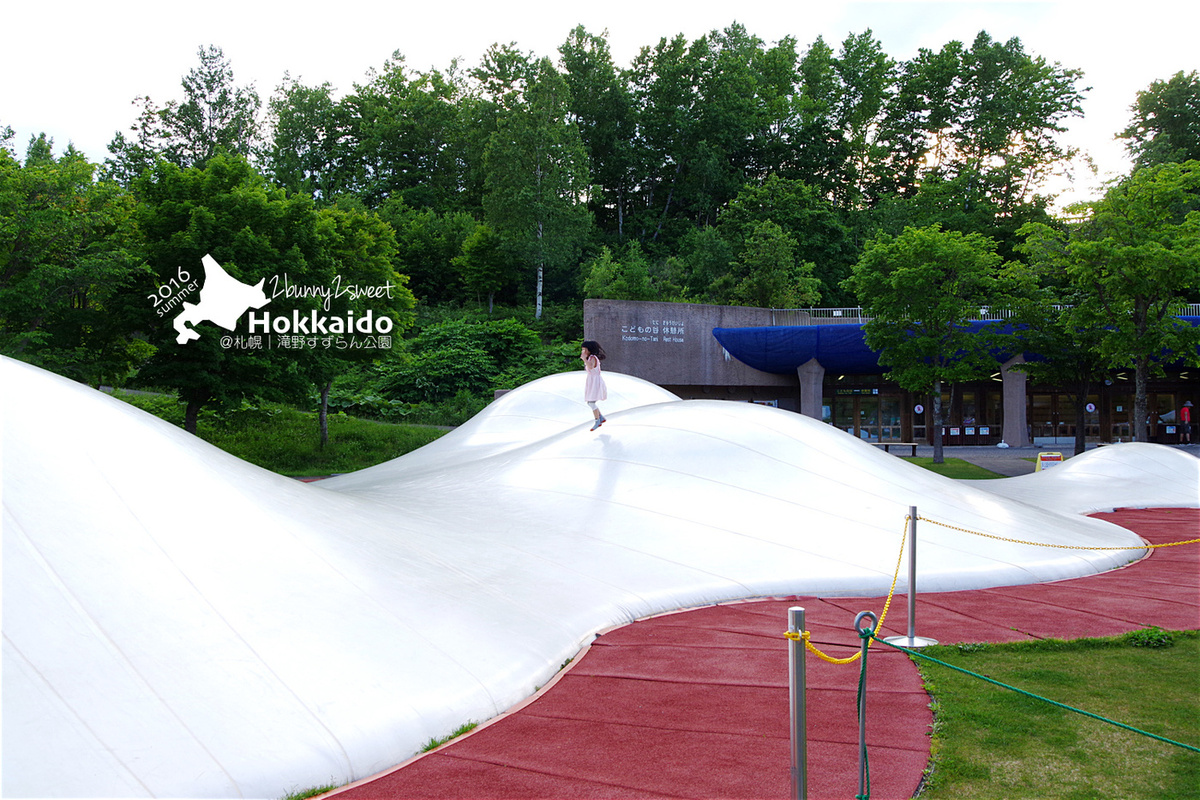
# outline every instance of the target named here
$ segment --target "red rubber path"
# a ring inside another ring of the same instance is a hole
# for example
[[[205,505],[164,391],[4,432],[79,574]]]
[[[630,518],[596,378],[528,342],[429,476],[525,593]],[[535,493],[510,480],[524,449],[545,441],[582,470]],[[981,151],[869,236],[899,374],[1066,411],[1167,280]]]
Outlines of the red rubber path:
[[[881,612],[884,598],[823,599],[797,597],[719,605],[650,618],[602,634],[556,681],[525,705],[430,753],[336,792],[339,800],[450,798],[481,800],[485,798],[787,798],[790,794],[787,609],[803,605],[813,643],[832,656],[849,656],[860,646],[851,626],[858,611]],[[1109,636],[1151,625],[1178,630],[1200,628],[1200,544],[1154,549],[1149,557],[1117,571],[1049,584],[919,595],[916,635],[934,637],[942,643]],[[872,798],[910,798],[916,791],[929,756],[930,709],[915,666],[902,652],[875,644],[869,653],[868,734]],[[832,665],[810,654],[806,659],[809,798],[852,798],[858,790],[856,695],[859,665]],[[1152,544],[1200,537],[1200,509],[1121,509],[1099,516],[1137,532]],[[907,634],[906,597],[897,594],[883,628],[884,635]]]

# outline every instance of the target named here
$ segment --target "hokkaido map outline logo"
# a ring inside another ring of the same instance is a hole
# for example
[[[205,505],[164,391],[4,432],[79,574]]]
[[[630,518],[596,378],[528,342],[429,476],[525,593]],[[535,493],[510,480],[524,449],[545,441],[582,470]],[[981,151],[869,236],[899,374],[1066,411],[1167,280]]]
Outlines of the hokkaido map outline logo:
[[[257,309],[271,302],[263,291],[264,278],[252,286],[241,282],[229,275],[211,255],[207,254],[202,259],[205,275],[203,287],[200,291],[200,302],[196,304],[183,302],[183,311],[173,320],[173,325],[178,334],[176,340],[179,345],[201,337],[191,326],[206,320],[228,330],[234,330],[239,318],[251,309]]]

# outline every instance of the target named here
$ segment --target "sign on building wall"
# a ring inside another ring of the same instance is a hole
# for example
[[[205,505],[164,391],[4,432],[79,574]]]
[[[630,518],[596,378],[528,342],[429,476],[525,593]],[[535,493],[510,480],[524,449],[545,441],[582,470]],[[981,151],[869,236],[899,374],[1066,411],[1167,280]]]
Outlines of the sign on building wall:
[[[659,319],[655,318],[637,319],[635,314],[630,314],[631,319],[623,320],[620,327],[622,342],[643,342],[667,344],[685,344],[686,326],[684,321],[677,319]]]
[[[710,387],[727,395],[729,388],[779,386],[785,390],[784,396],[795,395],[797,378],[794,373],[783,375],[761,372],[735,359],[730,359],[712,332],[716,328],[758,327],[771,324],[771,312],[765,309],[668,302],[589,299],[584,302],[584,337],[598,341],[607,353],[606,369],[636,376],[662,386]]]

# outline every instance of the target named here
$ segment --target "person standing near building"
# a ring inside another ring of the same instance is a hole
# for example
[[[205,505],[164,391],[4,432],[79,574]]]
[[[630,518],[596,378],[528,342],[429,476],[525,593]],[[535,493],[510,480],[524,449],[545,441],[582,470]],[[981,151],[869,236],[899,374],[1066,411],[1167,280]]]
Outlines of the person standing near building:
[[[1191,412],[1193,405],[1190,400],[1185,402],[1181,407],[1179,417],[1181,424],[1181,433],[1180,442],[1184,444],[1191,444]]]
[[[595,421],[591,429],[593,432],[607,420],[596,404],[607,399],[607,390],[601,371],[600,362],[606,358],[604,351],[596,341],[589,340],[582,342],[581,359],[584,363],[587,375],[584,389],[585,401],[592,410]]]

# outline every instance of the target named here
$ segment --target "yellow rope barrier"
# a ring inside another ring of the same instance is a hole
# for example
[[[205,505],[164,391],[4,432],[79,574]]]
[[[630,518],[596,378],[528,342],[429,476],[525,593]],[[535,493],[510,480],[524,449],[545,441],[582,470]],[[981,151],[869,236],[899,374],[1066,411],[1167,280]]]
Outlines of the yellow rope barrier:
[[[827,655],[810,642],[810,631],[796,632],[787,631],[785,637],[794,641],[803,641],[807,649],[823,660],[835,664],[849,664],[859,659],[863,655],[861,650],[849,657],[839,658]],[[900,550],[897,560],[896,567],[883,610],[876,626],[876,630],[881,629],[888,612],[894,594],[900,568],[902,562],[908,525],[911,517],[907,514],[904,519],[904,529],[902,533]],[[873,643],[873,639],[868,642],[868,647]]]
[[[969,534],[997,540],[1027,545],[1063,549],[1104,551],[1117,550],[1129,550],[1152,549],[1191,544],[1200,543],[1200,538],[1183,541],[1156,544],[1146,543],[1137,546],[1115,547],[1093,547],[1036,542],[1005,537],[989,534],[952,525],[918,515],[917,520]]]
[[[1028,545],[1064,549],[1107,551],[1112,550],[1126,550],[1153,549],[1200,543],[1200,538],[1182,541],[1155,544],[1145,543],[1139,546],[1119,547],[1092,547],[1035,542],[999,536],[956,526],[918,515],[917,520],[969,534],[997,540]],[[783,635],[791,641],[803,641],[807,649],[823,660],[835,664],[849,664],[859,659],[862,654],[861,650],[850,657],[840,658],[829,656],[812,644],[809,631],[796,632],[788,631]],[[904,519],[905,527],[895,570],[882,613],[875,628],[876,631],[881,630],[893,598],[903,557],[906,535],[911,516],[906,515]],[[875,640],[872,636],[867,647]]]

